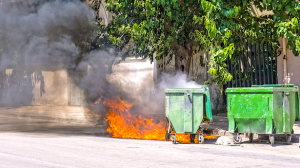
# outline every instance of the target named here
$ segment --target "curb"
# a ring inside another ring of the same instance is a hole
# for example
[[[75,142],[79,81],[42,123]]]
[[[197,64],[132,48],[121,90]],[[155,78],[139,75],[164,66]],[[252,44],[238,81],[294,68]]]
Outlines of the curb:
[[[45,116],[40,116],[24,114],[9,113],[3,114],[0,113],[0,116],[8,117],[12,117],[20,119],[30,119],[46,121],[57,122],[70,123],[81,124],[92,125],[96,125],[97,123],[95,120],[94,122],[83,119],[74,119],[64,118],[60,118]]]

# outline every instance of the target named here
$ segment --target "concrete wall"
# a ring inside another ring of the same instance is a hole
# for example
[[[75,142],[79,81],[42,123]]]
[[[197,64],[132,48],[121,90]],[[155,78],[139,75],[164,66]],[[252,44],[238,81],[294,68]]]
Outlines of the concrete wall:
[[[106,3],[104,2],[100,2],[104,4],[100,6],[99,11],[99,17],[103,18],[102,23],[103,24],[108,25],[109,21],[112,20],[112,14],[105,9]]]
[[[291,50],[287,50],[287,73],[288,75],[287,79],[287,83],[291,84],[295,84],[296,86],[300,87],[300,79],[298,75],[300,72],[300,67],[299,65],[300,61],[300,57],[293,54]],[[277,57],[277,64],[278,82],[280,84],[284,84],[284,66],[283,51],[279,57]],[[283,42],[281,37],[279,40],[279,42],[281,47],[283,47]]]
[[[63,106],[67,106],[68,104],[68,87],[67,83],[68,75],[66,70],[58,70],[56,71],[42,71],[42,75],[44,79],[44,81],[40,81],[36,83],[35,84],[32,92],[33,92],[34,97],[32,103],[32,105],[50,105]]]
[[[1,101],[0,104],[3,106],[12,106],[35,105],[65,106],[81,106],[84,102],[83,91],[76,85],[74,80],[79,73],[74,73],[72,74],[68,73],[67,69],[59,65],[41,65],[35,66],[33,65],[29,67],[22,67],[18,66],[9,68],[5,70],[5,75],[1,77],[1,81],[2,85],[0,88],[0,97]]]

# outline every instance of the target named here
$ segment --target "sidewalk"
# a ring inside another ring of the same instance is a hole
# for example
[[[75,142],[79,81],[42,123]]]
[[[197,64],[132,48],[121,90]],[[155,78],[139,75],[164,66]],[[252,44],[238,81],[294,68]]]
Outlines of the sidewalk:
[[[21,107],[1,107],[0,110],[0,116],[14,117],[22,119],[29,119],[44,120],[54,122],[58,122],[71,123],[82,124],[95,125],[97,124],[96,115],[84,107],[70,106],[23,106]]]
[[[83,107],[69,106],[23,106],[25,107],[11,108],[0,108],[0,132],[21,132],[34,134],[39,133],[45,133],[51,135],[82,135],[105,136],[109,136],[104,125],[98,125],[97,117],[87,109]]]

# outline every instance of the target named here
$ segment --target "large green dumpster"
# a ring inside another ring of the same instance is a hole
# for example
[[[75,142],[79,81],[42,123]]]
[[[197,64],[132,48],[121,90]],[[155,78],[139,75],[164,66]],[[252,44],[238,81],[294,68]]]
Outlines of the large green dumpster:
[[[242,88],[230,88],[226,89],[227,96],[228,110],[229,132],[237,133],[234,137],[234,142],[241,142],[242,140],[238,133],[250,133],[249,139],[251,143],[253,138],[253,133],[260,134],[269,134],[270,141],[272,146],[274,145],[274,134],[285,134],[287,138],[287,143],[289,144],[291,140],[291,134],[293,134],[293,126],[295,119],[299,119],[299,98],[298,87],[291,84],[289,85],[253,85],[252,87]]]
[[[167,141],[171,134],[172,143],[176,143],[176,139],[175,134],[191,134],[191,142],[194,138],[196,134],[199,143],[204,143],[204,139],[200,125],[203,119],[204,115],[212,121],[212,115],[209,91],[208,86],[203,85],[198,88],[187,89],[175,88],[169,89],[165,89],[165,112],[168,123],[168,131],[166,135]]]

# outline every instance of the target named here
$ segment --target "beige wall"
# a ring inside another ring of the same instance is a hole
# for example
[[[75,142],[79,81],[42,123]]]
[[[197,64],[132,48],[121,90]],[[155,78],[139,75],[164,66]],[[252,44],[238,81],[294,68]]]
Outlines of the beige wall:
[[[33,73],[30,78],[33,80],[31,82],[32,86],[23,88],[23,89],[27,90],[21,95],[17,95],[23,97],[23,99],[28,99],[28,101],[20,101],[20,105],[46,105],[67,106],[68,104],[68,88],[67,84],[68,75],[66,70],[59,70],[55,71],[41,71],[43,80],[42,81],[40,76],[38,80],[36,73]],[[19,88],[12,88],[11,90],[7,88],[8,94],[8,96],[6,100],[4,100],[8,102],[11,101],[13,102],[16,98],[14,94],[16,93],[15,90]],[[7,69],[5,73],[9,76],[11,76],[13,69]],[[17,87],[22,88],[22,84]],[[19,80],[21,79],[17,78],[15,79]],[[21,103],[26,102],[26,104]],[[29,103],[30,101],[31,99],[31,103]]]
[[[99,11],[99,17],[103,18],[102,23],[103,24],[108,25],[109,22],[112,18],[112,14],[105,9],[105,6],[108,5],[104,2],[103,1],[103,5],[100,6]]]
[[[10,69],[6,69],[6,76],[4,80],[5,86],[6,87],[2,87],[0,98],[2,104],[8,106],[37,105],[64,106],[82,106],[86,105],[85,100],[85,96],[83,90],[78,87],[75,83],[81,80],[82,72],[78,72],[68,73],[67,69],[62,67],[55,67],[53,64],[50,68],[44,65],[43,68],[31,66],[30,68],[25,68],[14,73],[15,68]],[[35,71],[31,71],[33,68],[40,69]],[[26,75],[26,72],[31,75],[30,76]]]
[[[59,70],[57,71],[42,71],[42,74],[44,78],[44,88],[41,87],[41,82],[36,83],[33,91],[34,99],[32,102],[32,105],[48,105],[67,106],[68,104],[68,90],[67,83],[68,75],[66,70]]]
[[[300,79],[298,75],[300,74],[300,58],[299,56],[297,57],[293,54],[291,50],[287,50],[287,70],[288,76],[287,81],[289,84],[293,84],[299,87],[300,87]],[[278,82],[280,84],[284,84],[284,70],[283,51],[279,57],[277,57],[277,64]],[[279,42],[281,47],[283,47],[283,42],[281,37],[279,40]]]

